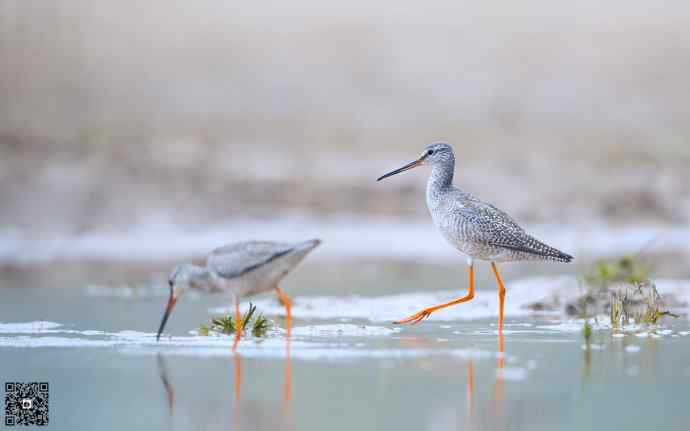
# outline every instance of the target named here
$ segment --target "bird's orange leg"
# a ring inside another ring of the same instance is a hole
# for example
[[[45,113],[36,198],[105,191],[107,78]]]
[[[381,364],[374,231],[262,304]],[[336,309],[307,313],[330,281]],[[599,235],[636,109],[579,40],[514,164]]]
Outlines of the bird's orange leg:
[[[499,320],[498,324],[499,332],[502,335],[504,316],[504,306],[505,294],[506,290],[504,284],[504,283],[495,263],[496,262],[492,262],[491,265],[499,287],[498,291],[499,301]]]
[[[290,337],[291,331],[291,303],[290,299],[284,291],[277,286],[276,285],[275,289],[281,301],[284,305],[286,310],[286,325],[287,337]]]
[[[234,340],[232,348],[232,352],[235,352],[240,339],[243,328],[242,321],[242,317],[240,313],[239,298],[235,298],[235,321],[237,326],[236,328]]]
[[[426,308],[415,314],[404,319],[392,322],[395,324],[399,324],[410,323],[415,324],[430,316],[434,312],[447,307],[472,300],[474,297],[474,268],[473,264],[469,264],[469,287],[467,295],[442,304]]]

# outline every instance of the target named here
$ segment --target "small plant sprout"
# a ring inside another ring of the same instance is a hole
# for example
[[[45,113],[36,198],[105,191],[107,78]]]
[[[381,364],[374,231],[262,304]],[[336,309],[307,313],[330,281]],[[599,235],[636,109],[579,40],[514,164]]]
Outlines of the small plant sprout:
[[[250,303],[249,309],[241,316],[242,328],[249,330],[254,337],[264,337],[272,327],[272,323],[261,314],[256,314],[256,306]],[[198,334],[202,336],[207,336],[212,332],[226,335],[230,335],[236,332],[237,325],[233,316],[228,315],[213,317],[209,325],[203,324],[199,327]]]
[[[583,335],[587,343],[589,343],[591,339],[592,333],[592,327],[588,320],[585,320],[583,328]]]

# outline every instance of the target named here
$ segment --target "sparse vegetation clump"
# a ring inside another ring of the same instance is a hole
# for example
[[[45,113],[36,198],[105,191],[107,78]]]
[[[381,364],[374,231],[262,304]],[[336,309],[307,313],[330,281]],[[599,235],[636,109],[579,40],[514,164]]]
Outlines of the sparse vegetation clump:
[[[250,303],[249,309],[242,315],[241,319],[242,327],[245,331],[249,330],[254,337],[264,337],[273,326],[272,323],[261,314],[256,314],[256,306]],[[230,315],[212,317],[210,324],[202,324],[198,330],[198,334],[202,336],[207,336],[212,332],[227,335],[235,334],[238,325],[235,318]]]
[[[640,259],[632,256],[625,256],[612,261],[601,260],[588,272],[582,275],[581,279],[586,289],[584,294],[578,300],[577,305],[571,305],[569,311],[576,311],[579,316],[584,318],[609,311],[612,326],[617,327],[634,322],[640,324],[655,324],[661,316],[673,314],[663,309],[663,301],[654,283],[649,277],[650,270],[648,265]]]
[[[653,324],[657,323],[658,319],[665,315],[678,317],[666,310],[662,310],[663,302],[654,284],[650,279],[645,281],[633,283],[624,283],[614,286],[610,290],[610,314],[612,325],[617,327],[629,324],[632,321],[636,323]]]

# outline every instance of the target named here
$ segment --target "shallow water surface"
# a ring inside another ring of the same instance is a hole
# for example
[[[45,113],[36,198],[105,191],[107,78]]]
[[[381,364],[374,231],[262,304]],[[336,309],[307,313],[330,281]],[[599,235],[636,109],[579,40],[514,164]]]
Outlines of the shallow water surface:
[[[199,337],[192,331],[224,305],[222,296],[190,296],[181,301],[160,344],[154,338],[165,301],[166,288],[126,289],[95,285],[57,289],[4,288],[0,312],[0,350],[3,381],[48,381],[50,385],[50,429],[277,429],[313,430],[330,429],[531,429],[685,429],[690,420],[687,386],[690,382],[690,326],[687,318],[670,319],[654,330],[633,328],[620,332],[611,331],[604,320],[597,323],[590,342],[584,342],[581,321],[564,320],[558,313],[531,315],[522,306],[528,298],[564,284],[564,276],[517,280],[509,285],[507,319],[502,347],[495,323],[495,290],[481,289],[475,301],[438,314],[418,326],[391,326],[390,317],[402,317],[417,308],[453,296],[453,291],[422,290],[397,292],[394,286],[357,296],[333,295],[335,288],[317,296],[318,286],[307,287],[295,299],[295,321],[290,342],[285,338],[281,308],[271,296],[253,300],[279,327],[265,339],[243,339],[237,355],[230,354],[231,337]],[[397,283],[398,271],[381,271],[374,277],[384,283]],[[347,284],[353,281],[346,274],[337,282]],[[409,279],[425,278],[413,272]]]

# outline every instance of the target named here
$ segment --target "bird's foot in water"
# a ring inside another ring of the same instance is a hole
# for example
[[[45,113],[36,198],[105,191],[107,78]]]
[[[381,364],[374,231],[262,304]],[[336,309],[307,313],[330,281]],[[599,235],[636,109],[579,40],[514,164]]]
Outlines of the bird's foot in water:
[[[418,324],[423,320],[427,318],[436,310],[432,307],[430,308],[424,309],[417,313],[413,315],[403,319],[399,320],[393,322],[393,324]]]

